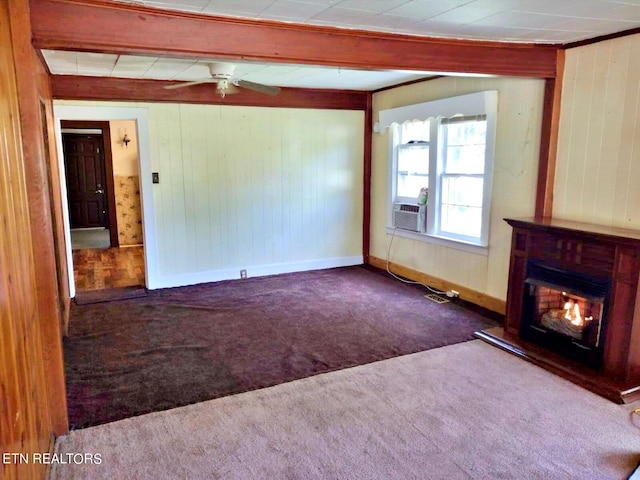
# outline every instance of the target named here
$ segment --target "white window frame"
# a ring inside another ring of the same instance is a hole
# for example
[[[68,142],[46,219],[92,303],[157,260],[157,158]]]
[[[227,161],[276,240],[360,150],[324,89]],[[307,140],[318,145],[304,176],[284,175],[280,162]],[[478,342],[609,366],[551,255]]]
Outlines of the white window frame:
[[[396,196],[397,173],[397,148],[399,144],[400,125],[408,121],[421,120],[430,122],[429,163],[429,199],[427,207],[427,233],[397,232],[404,236],[427,242],[469,246],[469,250],[474,251],[478,247],[486,249],[489,242],[489,230],[493,168],[493,161],[495,145],[497,107],[497,91],[485,91],[476,93],[396,108],[379,112],[380,121],[374,128],[379,132],[388,127],[390,132],[389,151],[389,161],[387,229],[393,231],[392,216],[394,202],[407,200]],[[442,150],[445,146],[440,135],[441,118],[485,116],[487,124],[483,181],[483,195],[481,229],[479,237],[466,236],[443,231],[440,226],[440,213],[443,171]],[[417,198],[411,201],[416,203]]]

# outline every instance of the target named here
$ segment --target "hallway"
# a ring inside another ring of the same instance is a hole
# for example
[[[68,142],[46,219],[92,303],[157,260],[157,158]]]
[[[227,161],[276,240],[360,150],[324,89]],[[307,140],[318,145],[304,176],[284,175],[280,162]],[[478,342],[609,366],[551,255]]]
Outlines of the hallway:
[[[144,251],[142,246],[133,246],[135,247],[73,250],[74,276],[76,291],[87,291],[145,285]]]

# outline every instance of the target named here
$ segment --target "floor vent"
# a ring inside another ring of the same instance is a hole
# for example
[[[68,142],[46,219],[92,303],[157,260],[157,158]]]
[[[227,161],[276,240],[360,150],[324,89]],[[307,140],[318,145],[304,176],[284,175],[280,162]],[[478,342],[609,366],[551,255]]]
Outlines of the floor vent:
[[[451,300],[442,297],[437,294],[426,294],[425,297],[426,298],[434,302],[440,304],[447,303]]]

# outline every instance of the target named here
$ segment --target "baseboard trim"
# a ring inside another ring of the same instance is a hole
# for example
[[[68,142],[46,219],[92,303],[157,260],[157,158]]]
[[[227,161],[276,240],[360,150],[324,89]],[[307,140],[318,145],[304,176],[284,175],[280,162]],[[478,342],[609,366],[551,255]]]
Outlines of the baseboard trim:
[[[145,246],[141,243],[142,244],[133,244],[123,245],[119,245],[119,248],[128,248],[137,247],[141,247]]]
[[[442,291],[455,290],[458,292],[461,299],[495,312],[504,315],[506,310],[506,301],[498,299],[477,291],[430,275],[410,268],[405,266],[390,262],[389,267],[390,271],[402,277],[425,284]],[[367,263],[374,267],[385,270],[387,269],[387,261],[373,256],[369,256]]]
[[[235,279],[240,279],[240,269],[247,270],[247,278],[305,271],[360,265],[364,264],[362,254],[357,256],[329,258],[297,262],[265,265],[249,266],[240,266],[229,269],[208,271],[189,274],[165,276],[159,276],[152,286],[148,286],[148,289],[168,288]]]

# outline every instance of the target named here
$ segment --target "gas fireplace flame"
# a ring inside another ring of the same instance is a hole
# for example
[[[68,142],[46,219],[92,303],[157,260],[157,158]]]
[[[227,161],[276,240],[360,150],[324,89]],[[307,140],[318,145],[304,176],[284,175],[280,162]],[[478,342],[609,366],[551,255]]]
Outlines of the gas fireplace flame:
[[[564,318],[571,321],[571,323],[577,326],[582,326],[584,322],[583,321],[578,303],[572,300],[568,300],[564,305],[564,309],[565,313]]]
[[[581,312],[580,307],[577,301],[568,298],[563,307],[564,311],[564,319],[568,320],[574,325],[579,326],[583,326],[587,320],[587,322],[593,320],[593,316],[584,317],[583,319]]]

